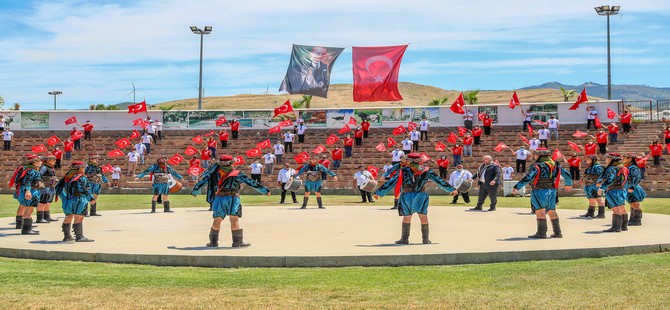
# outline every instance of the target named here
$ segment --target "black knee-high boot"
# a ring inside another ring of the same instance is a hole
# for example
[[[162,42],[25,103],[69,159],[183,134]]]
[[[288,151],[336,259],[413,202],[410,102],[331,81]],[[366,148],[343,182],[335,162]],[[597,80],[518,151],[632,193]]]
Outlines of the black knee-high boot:
[[[318,197],[316,198],[317,200],[317,204],[319,209],[324,209],[325,207],[323,205],[322,201],[322,197]]]
[[[624,213],[624,214],[620,216],[622,216],[622,221],[621,230],[623,231],[627,231],[628,229],[628,223],[629,221],[628,214]]]
[[[15,218],[15,220],[16,218],[15,229],[20,229],[22,228],[23,220],[21,215],[17,215]]]
[[[231,232],[233,241],[232,247],[247,247],[251,245],[252,244],[243,242],[243,229],[238,229],[240,230],[234,230]]]
[[[157,202],[156,201],[152,201],[151,204],[151,213],[155,213],[156,211],[156,206]]]
[[[622,228],[623,221],[623,217],[622,216],[617,214],[613,214],[612,217],[612,227],[606,230],[603,230],[603,232],[621,232]]]
[[[430,239],[429,238],[429,224],[422,224],[421,227],[422,236],[422,240],[423,244],[430,244],[432,243]]]
[[[598,206],[598,214],[594,217],[597,218],[605,218],[605,206]]]
[[[632,211],[631,209],[631,220],[629,220],[628,225],[629,226],[640,226],[642,225],[641,221],[642,215],[642,210],[633,209]]]
[[[402,223],[402,227],[401,238],[400,240],[395,241],[395,244],[409,244],[409,238],[408,240],[410,233],[411,223]]]
[[[38,235],[40,234],[39,231],[36,231],[31,228],[33,228],[32,226],[33,222],[32,218],[26,218],[28,219],[23,219],[23,221],[21,233],[23,235]]]
[[[562,238],[562,233],[558,217],[557,219],[552,219],[551,222],[552,223],[553,233],[550,237],[553,238]]]
[[[102,216],[99,214],[97,214],[97,201],[95,204],[91,204],[90,216]]]
[[[75,241],[78,242],[93,242],[95,241],[84,236],[83,231],[83,223],[74,223],[73,226],[75,234]]]
[[[52,218],[51,219],[50,212],[50,211],[45,211],[44,216],[45,220],[49,221],[50,222],[56,222],[60,220]]]
[[[76,240],[72,237],[71,232],[72,227],[71,223],[63,223],[62,225],[62,229],[64,236],[63,242],[70,242]]]
[[[170,203],[169,201],[165,201],[163,202],[164,208],[164,212],[168,213],[172,213],[175,211],[170,210]]]
[[[546,239],[547,238],[546,234],[547,230],[547,220],[545,219],[537,219],[537,230],[536,234],[528,236],[528,238],[542,239]]]
[[[305,209],[307,205],[309,198],[310,197],[307,196],[303,197],[303,203],[300,209]]]
[[[218,247],[219,235],[219,230],[210,229],[209,239],[211,241],[205,245],[208,247]]]
[[[394,204],[392,208],[390,209],[397,209],[398,207],[398,199],[394,199]]]
[[[586,214],[581,215],[578,217],[591,217],[591,218],[595,217],[595,206],[589,206]]]
[[[50,222],[45,220],[44,217],[44,211],[37,211],[36,214],[36,223],[50,223]]]

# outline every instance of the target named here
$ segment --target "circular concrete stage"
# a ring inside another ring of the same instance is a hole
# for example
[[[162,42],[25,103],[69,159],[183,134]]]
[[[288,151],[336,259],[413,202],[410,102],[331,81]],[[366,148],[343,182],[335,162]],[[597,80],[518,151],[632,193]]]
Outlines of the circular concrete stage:
[[[564,239],[533,240],[525,237],[535,232],[536,224],[535,218],[527,208],[511,209],[503,208],[493,212],[475,212],[462,207],[431,207],[429,212],[432,244],[422,245],[418,217],[414,218],[409,245],[395,245],[394,241],[400,237],[401,219],[395,210],[389,210],[387,206],[369,204],[352,206],[329,206],[321,211],[312,206],[305,210],[298,209],[297,205],[286,205],[279,207],[245,207],[242,222],[245,240],[253,245],[248,248],[232,248],[228,222],[223,223],[219,248],[206,248],[212,213],[200,208],[181,208],[170,214],[161,213],[151,214],[143,210],[101,211],[104,216],[87,218],[84,225],[85,235],[97,241],[92,243],[62,243],[61,222],[39,225],[40,236],[22,236],[13,227],[13,218],[0,219],[0,255],[5,257],[147,264],[173,266],[236,267],[306,267],[431,265],[481,263],[596,257],[641,253],[663,252],[670,250],[670,235],[666,232],[670,224],[670,216],[645,213],[642,227],[631,227],[627,233],[601,233],[611,223],[611,211],[607,215],[607,219],[579,219],[579,210],[559,210]]]

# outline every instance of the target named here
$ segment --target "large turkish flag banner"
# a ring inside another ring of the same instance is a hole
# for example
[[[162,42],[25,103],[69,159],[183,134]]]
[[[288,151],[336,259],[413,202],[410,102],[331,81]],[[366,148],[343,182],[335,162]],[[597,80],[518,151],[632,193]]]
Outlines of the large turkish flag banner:
[[[356,102],[379,101],[397,101],[403,99],[398,89],[398,79],[401,61],[407,46],[406,44],[401,46],[363,47],[352,47],[352,53],[354,84],[353,91],[353,100]]]

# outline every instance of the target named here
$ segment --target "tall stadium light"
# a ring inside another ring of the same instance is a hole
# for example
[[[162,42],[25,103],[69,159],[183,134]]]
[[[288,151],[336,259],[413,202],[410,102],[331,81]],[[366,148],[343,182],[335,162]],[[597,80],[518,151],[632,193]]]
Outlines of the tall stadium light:
[[[620,6],[616,6],[602,5],[594,8],[598,15],[607,17],[607,64],[608,86],[608,100],[612,100],[611,91],[612,87],[611,80],[611,67],[610,44],[610,16],[619,14]]]
[[[212,26],[205,26],[203,31],[195,26],[190,26],[190,30],[194,33],[192,34],[200,35],[200,54],[199,77],[199,86],[198,91],[199,89],[198,102],[198,110],[202,109],[202,77],[203,55],[203,43],[204,35],[210,34],[212,30]]]
[[[62,94],[62,91],[52,91],[48,92],[49,95],[53,95],[54,97],[54,110],[58,109],[57,108],[57,96]]]

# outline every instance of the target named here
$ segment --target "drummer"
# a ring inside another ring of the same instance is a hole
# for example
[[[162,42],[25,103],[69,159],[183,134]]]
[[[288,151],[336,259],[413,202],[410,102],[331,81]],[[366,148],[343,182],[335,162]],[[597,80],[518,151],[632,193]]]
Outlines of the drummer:
[[[135,177],[135,181],[141,179],[148,174],[151,174],[153,183],[152,185],[153,195],[151,205],[151,213],[156,213],[156,208],[157,200],[160,194],[163,201],[164,208],[164,212],[169,213],[173,213],[170,209],[170,204],[168,195],[169,193],[169,175],[171,175],[178,180],[187,183],[187,181],[177,172],[167,165],[167,156],[161,156],[157,158],[157,163],[152,165],[144,171]]]
[[[472,174],[467,170],[463,169],[463,165],[459,164],[454,172],[450,176],[449,180],[449,184],[454,184],[454,186],[459,192],[455,195],[451,204],[456,204],[458,200],[459,195],[461,195],[466,204],[470,203],[469,191],[471,187],[472,181]]]
[[[305,172],[307,176],[304,182],[305,192],[301,209],[305,209],[311,192],[315,192],[317,199],[318,208],[324,209],[323,205],[320,191],[322,186],[322,181],[320,173],[324,172],[333,177],[334,182],[338,180],[338,179],[335,173],[321,165],[317,163],[318,158],[314,155],[309,158],[310,162],[302,166],[296,174],[291,179],[298,177]]]
[[[359,189],[362,200],[361,203],[368,203],[366,202],[375,203],[372,199],[372,195],[370,191],[368,191],[364,185],[367,185],[370,180],[374,180],[374,178],[370,172],[365,170],[362,165],[358,166],[358,171],[354,175],[354,179],[353,179],[355,187]],[[374,186],[373,188],[370,190],[374,190]]]

